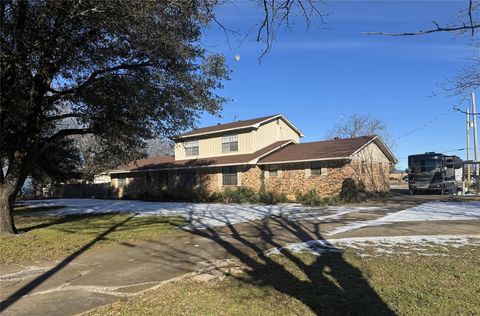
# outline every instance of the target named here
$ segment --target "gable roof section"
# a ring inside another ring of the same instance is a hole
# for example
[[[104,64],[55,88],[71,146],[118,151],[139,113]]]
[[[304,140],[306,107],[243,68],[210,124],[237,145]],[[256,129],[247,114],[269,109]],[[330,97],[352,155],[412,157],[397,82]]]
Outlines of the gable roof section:
[[[116,170],[110,173],[130,172],[154,170],[182,169],[206,167],[214,167],[236,165],[241,165],[256,164],[260,158],[284,147],[293,142],[292,140],[287,140],[285,141],[278,141],[251,154],[246,154],[222,156],[199,159],[176,160],[171,156],[160,156],[134,161],[119,167]]]
[[[222,132],[232,131],[246,129],[257,129],[262,124],[273,120],[277,118],[281,119],[288,125],[297,133],[303,138],[303,133],[281,114],[272,115],[263,117],[240,121],[230,123],[222,124],[200,128],[184,133],[178,136],[177,139],[187,138],[197,136],[207,135]]]
[[[388,148],[378,136],[364,136],[360,137],[313,142],[294,144],[290,144],[281,150],[273,153],[259,160],[258,164],[266,164],[308,161],[342,159],[348,159],[373,141],[375,141],[380,148],[389,159],[393,162],[397,162],[396,159]]]

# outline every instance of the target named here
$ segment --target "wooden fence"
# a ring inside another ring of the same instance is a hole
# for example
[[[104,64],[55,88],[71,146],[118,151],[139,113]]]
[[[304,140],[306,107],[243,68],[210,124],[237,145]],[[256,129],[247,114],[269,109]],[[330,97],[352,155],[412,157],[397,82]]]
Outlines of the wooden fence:
[[[52,187],[49,193],[49,197],[56,198],[113,198],[115,195],[115,190],[109,183],[91,184],[85,184],[82,183],[78,184],[64,184]]]

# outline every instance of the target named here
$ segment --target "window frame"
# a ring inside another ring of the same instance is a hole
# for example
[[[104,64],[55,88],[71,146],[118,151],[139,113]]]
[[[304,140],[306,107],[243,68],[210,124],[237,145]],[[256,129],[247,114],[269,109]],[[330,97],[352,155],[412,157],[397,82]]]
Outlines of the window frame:
[[[368,171],[367,168],[367,162],[364,160],[361,161],[360,170],[361,176],[362,176],[366,175]]]
[[[198,156],[199,154],[199,140],[190,140],[192,141],[187,141],[184,143],[185,151],[185,155],[188,156]]]
[[[236,166],[224,166],[226,167],[222,167],[222,186],[238,186],[238,171]],[[234,179],[234,181],[231,180]]]
[[[198,185],[197,180],[197,172],[194,170],[180,170],[178,173],[178,181],[177,186],[181,186],[187,188],[193,188],[197,186]]]
[[[321,176],[322,174],[322,162],[320,161],[316,161],[314,162],[310,162],[310,176],[314,176],[313,177],[317,176]],[[315,165],[318,164],[318,168],[312,166]]]
[[[117,188],[125,188],[127,185],[127,176],[125,175],[119,175],[117,178]]]
[[[275,178],[279,176],[279,172],[278,172],[279,170],[278,165],[269,165],[268,169],[269,173],[268,171],[268,176],[271,177]],[[275,170],[272,170],[273,169]]]
[[[226,134],[228,135],[223,135],[221,139],[222,143],[222,153],[238,152],[238,134]]]

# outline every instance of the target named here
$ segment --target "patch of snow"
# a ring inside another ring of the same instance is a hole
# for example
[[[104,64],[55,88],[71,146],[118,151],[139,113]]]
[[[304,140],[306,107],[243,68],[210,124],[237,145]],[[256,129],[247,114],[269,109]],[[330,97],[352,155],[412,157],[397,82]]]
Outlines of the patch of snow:
[[[63,206],[63,208],[42,212],[34,213],[53,216],[58,216],[80,214],[94,214],[101,213],[106,214],[110,213],[127,212],[136,213],[140,216],[164,215],[169,216],[181,216],[190,222],[190,228],[201,228],[213,226],[222,226],[255,220],[274,215],[280,215],[305,209],[304,207],[292,204],[270,205],[223,204],[211,204],[172,202],[150,202],[130,200],[79,199],[54,199],[50,200],[32,200],[24,202],[27,207],[58,207]]]
[[[239,223],[256,220],[271,216],[284,216],[290,220],[296,221],[301,220],[324,220],[336,218],[348,213],[380,209],[376,207],[356,207],[336,206],[314,209],[296,204],[261,205],[251,204],[190,203],[178,202],[150,202],[131,200],[81,199],[51,199],[47,200],[31,200],[23,201],[19,204],[27,208],[44,207],[64,207],[58,209],[34,213],[43,215],[56,216],[87,214],[127,212],[136,213],[140,216],[164,215],[169,216],[183,216],[190,224],[188,229],[196,229],[217,226],[233,225]]]
[[[361,237],[345,238],[325,240],[312,240],[300,243],[292,243],[280,248],[275,248],[267,251],[267,255],[281,254],[285,250],[292,252],[301,252],[306,251],[318,256],[325,253],[334,252],[340,252],[347,248],[351,248],[360,251],[372,246],[377,252],[382,253],[391,254],[395,253],[408,255],[414,250],[425,256],[443,255],[434,253],[421,253],[430,247],[445,246],[461,247],[469,245],[472,246],[480,246],[480,235],[434,235],[432,236],[399,236],[377,237]],[[396,251],[391,248],[401,246],[412,251]]]
[[[362,212],[366,212],[375,211],[383,209],[382,207],[364,206],[331,206],[320,210],[318,213],[318,211],[308,210],[304,212],[300,212],[289,215],[288,218],[290,220],[297,221],[302,220],[319,222],[323,222],[334,219],[337,219],[344,215],[351,213]]]
[[[438,221],[461,220],[480,220],[480,202],[430,202],[387,215],[383,217],[373,220],[354,222],[344,226],[334,229],[325,235],[333,235],[368,226],[377,226],[401,222],[426,221]]]
[[[336,252],[341,252],[342,250],[336,247],[327,240],[311,240],[306,242],[298,243],[293,243],[289,244],[284,247],[271,249],[267,252],[267,256],[280,254],[284,251],[287,250],[291,252],[302,252],[306,251],[318,256],[325,253]]]

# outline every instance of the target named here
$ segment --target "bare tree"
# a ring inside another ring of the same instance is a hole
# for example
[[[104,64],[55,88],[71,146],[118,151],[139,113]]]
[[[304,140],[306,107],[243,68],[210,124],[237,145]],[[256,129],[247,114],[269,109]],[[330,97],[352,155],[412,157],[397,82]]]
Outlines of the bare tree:
[[[188,128],[192,127],[201,113],[218,114],[226,100],[219,92],[230,75],[223,55],[212,53],[201,43],[202,31],[212,23],[219,23],[213,11],[222,3],[234,4],[223,0],[140,1],[128,0],[113,0],[105,1],[83,0],[70,1],[0,0],[0,168],[0,231],[7,233],[16,233],[12,212],[16,197],[27,177],[32,173],[42,156],[52,146],[66,139],[94,134],[101,150],[92,153],[95,160],[128,155],[133,156],[145,153],[146,140],[158,137],[171,137]],[[262,7],[263,17],[258,27],[257,40],[267,43],[263,55],[269,52],[278,26],[289,26],[290,16],[296,14],[305,18],[308,25],[312,16],[323,16],[316,6],[317,0],[250,0]],[[61,124],[66,119],[74,120],[75,126]]]
[[[387,127],[385,123],[379,119],[372,117],[368,115],[351,114],[347,120],[342,120],[335,125],[327,134],[327,138],[332,139],[336,137],[341,138],[348,138],[371,135],[376,135],[380,136],[385,143],[390,147],[393,147],[393,142],[389,133]]]
[[[480,87],[480,56],[479,51],[480,45],[476,39],[477,32],[480,28],[480,4],[478,1],[468,0],[464,9],[460,10],[457,15],[458,19],[452,23],[440,23],[436,21],[431,22],[435,25],[431,29],[408,32],[393,33],[389,32],[364,32],[365,34],[376,35],[399,36],[410,36],[425,35],[435,33],[451,33],[470,36],[476,53],[470,59],[470,64],[464,68],[452,79],[447,81],[444,87],[447,92],[456,95],[465,95],[465,93]]]
[[[146,153],[148,157],[171,155],[175,154],[174,153],[174,150],[173,143],[169,140],[165,138],[155,138],[157,139],[152,139],[147,141],[147,146]]]
[[[480,11],[480,3],[470,0],[468,2],[467,8],[460,11],[458,15],[460,20],[453,23],[449,23],[442,25],[436,21],[432,21],[434,27],[430,29],[407,32],[394,33],[377,31],[373,32],[365,32],[363,33],[374,35],[403,36],[409,36],[424,35],[433,33],[446,32],[451,32],[458,33],[462,34],[467,33],[474,37],[475,31],[480,28],[480,25],[477,21],[479,17]]]

